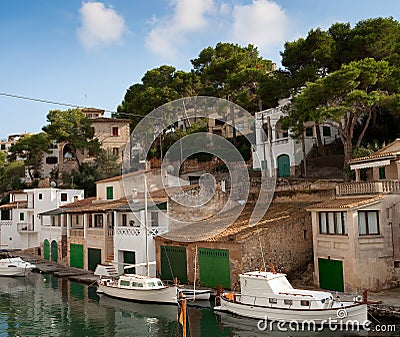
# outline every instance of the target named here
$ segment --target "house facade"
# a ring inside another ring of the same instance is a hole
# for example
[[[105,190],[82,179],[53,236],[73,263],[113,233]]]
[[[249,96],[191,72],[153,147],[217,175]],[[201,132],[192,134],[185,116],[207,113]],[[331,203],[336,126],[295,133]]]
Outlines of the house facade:
[[[125,149],[130,137],[130,132],[129,119],[117,119],[104,117],[104,110],[93,108],[81,108],[82,111],[91,121],[93,137],[99,140],[101,147],[109,153],[117,156],[119,162],[122,162],[124,155]],[[44,155],[42,163],[42,177],[49,177],[51,172],[57,169],[64,171],[69,172],[77,167],[77,164],[75,158],[73,158],[70,144],[66,143],[53,143],[48,152]],[[78,154],[80,162],[89,161],[93,159],[89,153],[80,153]]]
[[[256,145],[253,151],[253,170],[259,170],[265,166],[267,170],[272,167],[271,163],[273,163],[278,177],[286,177],[298,175],[298,168],[304,157],[301,141],[292,138],[289,131],[282,127],[280,120],[284,115],[283,107],[289,103],[289,99],[284,99],[279,102],[279,107],[264,110],[255,114],[256,122],[255,132],[256,138]],[[308,155],[316,144],[316,127],[314,123],[307,123],[305,127],[304,143],[305,147],[305,154]],[[337,129],[326,125],[319,126],[323,143],[328,144],[334,141],[337,137]],[[271,141],[267,138],[270,137]]]
[[[5,249],[26,249],[38,247],[43,240],[48,240],[48,242],[56,242],[52,245],[60,245],[64,233],[60,230],[48,230],[49,227],[43,224],[39,216],[40,213],[51,210],[84,198],[84,190],[51,188],[36,188],[13,192],[10,195],[10,203],[0,206],[1,214],[0,222],[1,228],[1,247]]]
[[[378,290],[398,286],[400,282],[400,179],[399,169],[400,141],[398,140],[369,156],[355,159],[349,162],[351,168],[355,173],[356,181],[348,183],[339,184],[336,188],[336,198],[309,208],[312,213],[314,257],[314,282],[322,288],[341,291],[354,291],[367,289]]]
[[[62,250],[58,256],[58,261],[74,267],[90,270],[95,270],[97,264],[114,262],[118,272],[122,273],[128,264],[143,264],[129,270],[144,274],[148,272],[144,263],[154,261],[155,257],[155,247],[153,237],[168,230],[166,195],[164,191],[149,191],[150,195],[157,194],[146,202],[144,196],[144,171],[137,171],[124,176],[113,177],[96,182],[97,197],[84,199],[40,214],[43,223],[51,230],[58,227],[66,234]],[[146,172],[149,188],[159,179],[159,171]],[[124,183],[132,187],[132,193],[127,199]],[[155,276],[155,265],[151,263],[149,273]],[[55,260],[51,251],[50,256],[43,256],[49,259]],[[44,252],[46,243],[42,240],[41,245]],[[144,225],[147,220],[147,231]],[[167,179],[170,183],[175,180]]]

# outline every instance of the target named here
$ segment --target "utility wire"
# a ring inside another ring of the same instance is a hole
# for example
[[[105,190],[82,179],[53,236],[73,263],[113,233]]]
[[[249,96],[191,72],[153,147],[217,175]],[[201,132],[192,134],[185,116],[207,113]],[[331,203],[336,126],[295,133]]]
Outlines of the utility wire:
[[[76,108],[84,108],[83,106],[75,105],[75,104],[53,101],[45,99],[33,98],[34,97],[23,96],[9,93],[1,92],[0,91],[0,96],[10,97],[13,98],[31,101],[43,103],[56,105],[69,107]],[[114,111],[112,110],[102,109],[100,109],[113,114],[123,114],[128,116],[145,118],[147,116],[145,116],[138,114],[127,113]],[[96,108],[99,109],[101,108]]]

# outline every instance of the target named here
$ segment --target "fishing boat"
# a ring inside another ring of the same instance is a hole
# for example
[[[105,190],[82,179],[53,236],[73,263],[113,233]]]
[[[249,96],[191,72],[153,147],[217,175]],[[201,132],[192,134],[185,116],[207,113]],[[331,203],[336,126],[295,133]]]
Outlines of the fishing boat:
[[[158,278],[135,274],[124,274],[116,278],[100,278],[98,281],[98,288],[97,292],[112,297],[126,300],[151,303],[172,304],[178,304],[178,290],[176,286],[170,286],[166,285]]]
[[[230,293],[222,293],[219,297],[220,302],[218,306],[214,307],[214,310],[228,312],[249,318],[264,319],[271,321],[295,322],[299,323],[310,321],[316,324],[345,324],[348,322],[357,322],[361,325],[367,322],[367,303],[359,302],[355,297],[354,301],[342,301],[338,298],[334,298],[330,292],[305,290],[293,288],[287,279],[285,274],[275,272],[255,271],[239,274],[241,290],[240,294]]]
[[[145,239],[146,261],[143,263],[125,265],[124,270],[134,267],[142,266],[146,266],[146,275],[125,273],[121,275],[117,274],[114,267],[111,268],[111,274],[107,266],[103,265],[97,265],[94,274],[99,276],[97,292],[112,297],[120,299],[141,302],[165,304],[178,304],[178,289],[176,285],[170,286],[163,283],[159,278],[150,276],[149,269],[149,265],[156,262],[149,262],[148,247],[148,216],[147,187],[146,174],[144,174],[144,196],[145,200],[144,221],[143,226],[145,230]]]
[[[18,257],[14,257],[8,256],[10,257],[4,257],[0,259],[0,276],[4,276],[21,277],[25,276],[36,266],[28,262],[24,261],[22,258]]]

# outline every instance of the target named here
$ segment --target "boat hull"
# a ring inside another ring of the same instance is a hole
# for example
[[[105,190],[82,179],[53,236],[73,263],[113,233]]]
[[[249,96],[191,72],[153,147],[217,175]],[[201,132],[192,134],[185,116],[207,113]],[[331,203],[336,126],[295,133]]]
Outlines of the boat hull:
[[[203,290],[183,289],[179,289],[179,292],[183,294],[184,298],[188,300],[203,301],[209,301],[211,293],[211,291],[209,290]]]
[[[342,302],[343,306],[329,309],[291,309],[252,305],[246,304],[229,300],[222,296],[220,299],[220,306],[213,308],[216,310],[223,311],[246,317],[258,319],[264,319],[270,321],[296,322],[301,323],[309,321],[319,325],[330,324],[348,324],[356,322],[359,324],[363,324],[367,322],[367,305],[362,303]]]
[[[0,276],[13,277],[23,277],[27,275],[31,270],[31,268],[27,269],[26,268],[14,267],[0,267]]]
[[[98,286],[98,292],[111,297],[116,298],[132,301],[150,303],[178,304],[177,295],[177,288],[174,286],[155,289],[127,289],[114,286],[110,285],[100,284]]]
[[[27,275],[35,266],[30,263],[25,261],[18,257],[10,257],[12,258],[8,258],[0,259],[0,276],[13,277],[22,277]]]

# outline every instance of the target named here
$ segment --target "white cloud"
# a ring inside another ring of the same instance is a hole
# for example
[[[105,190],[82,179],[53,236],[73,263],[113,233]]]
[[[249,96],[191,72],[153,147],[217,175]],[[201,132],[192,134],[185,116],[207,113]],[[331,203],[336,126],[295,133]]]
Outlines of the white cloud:
[[[289,24],[288,18],[282,8],[273,1],[265,0],[254,0],[250,5],[238,5],[233,8],[233,16],[232,37],[238,44],[254,44],[262,50],[277,44],[282,44],[282,42],[285,38],[287,28]]]
[[[153,27],[146,38],[146,47],[154,53],[166,57],[173,57],[177,52],[178,47],[189,38],[187,34],[204,31],[209,25],[209,20],[207,15],[212,14],[216,11],[214,0],[174,0],[169,3],[173,8],[173,15],[159,19],[153,19]]]
[[[77,32],[79,40],[86,49],[91,49],[121,42],[123,33],[126,31],[125,20],[112,8],[106,8],[102,2],[84,2],[79,11],[81,15],[81,27],[78,28]]]

